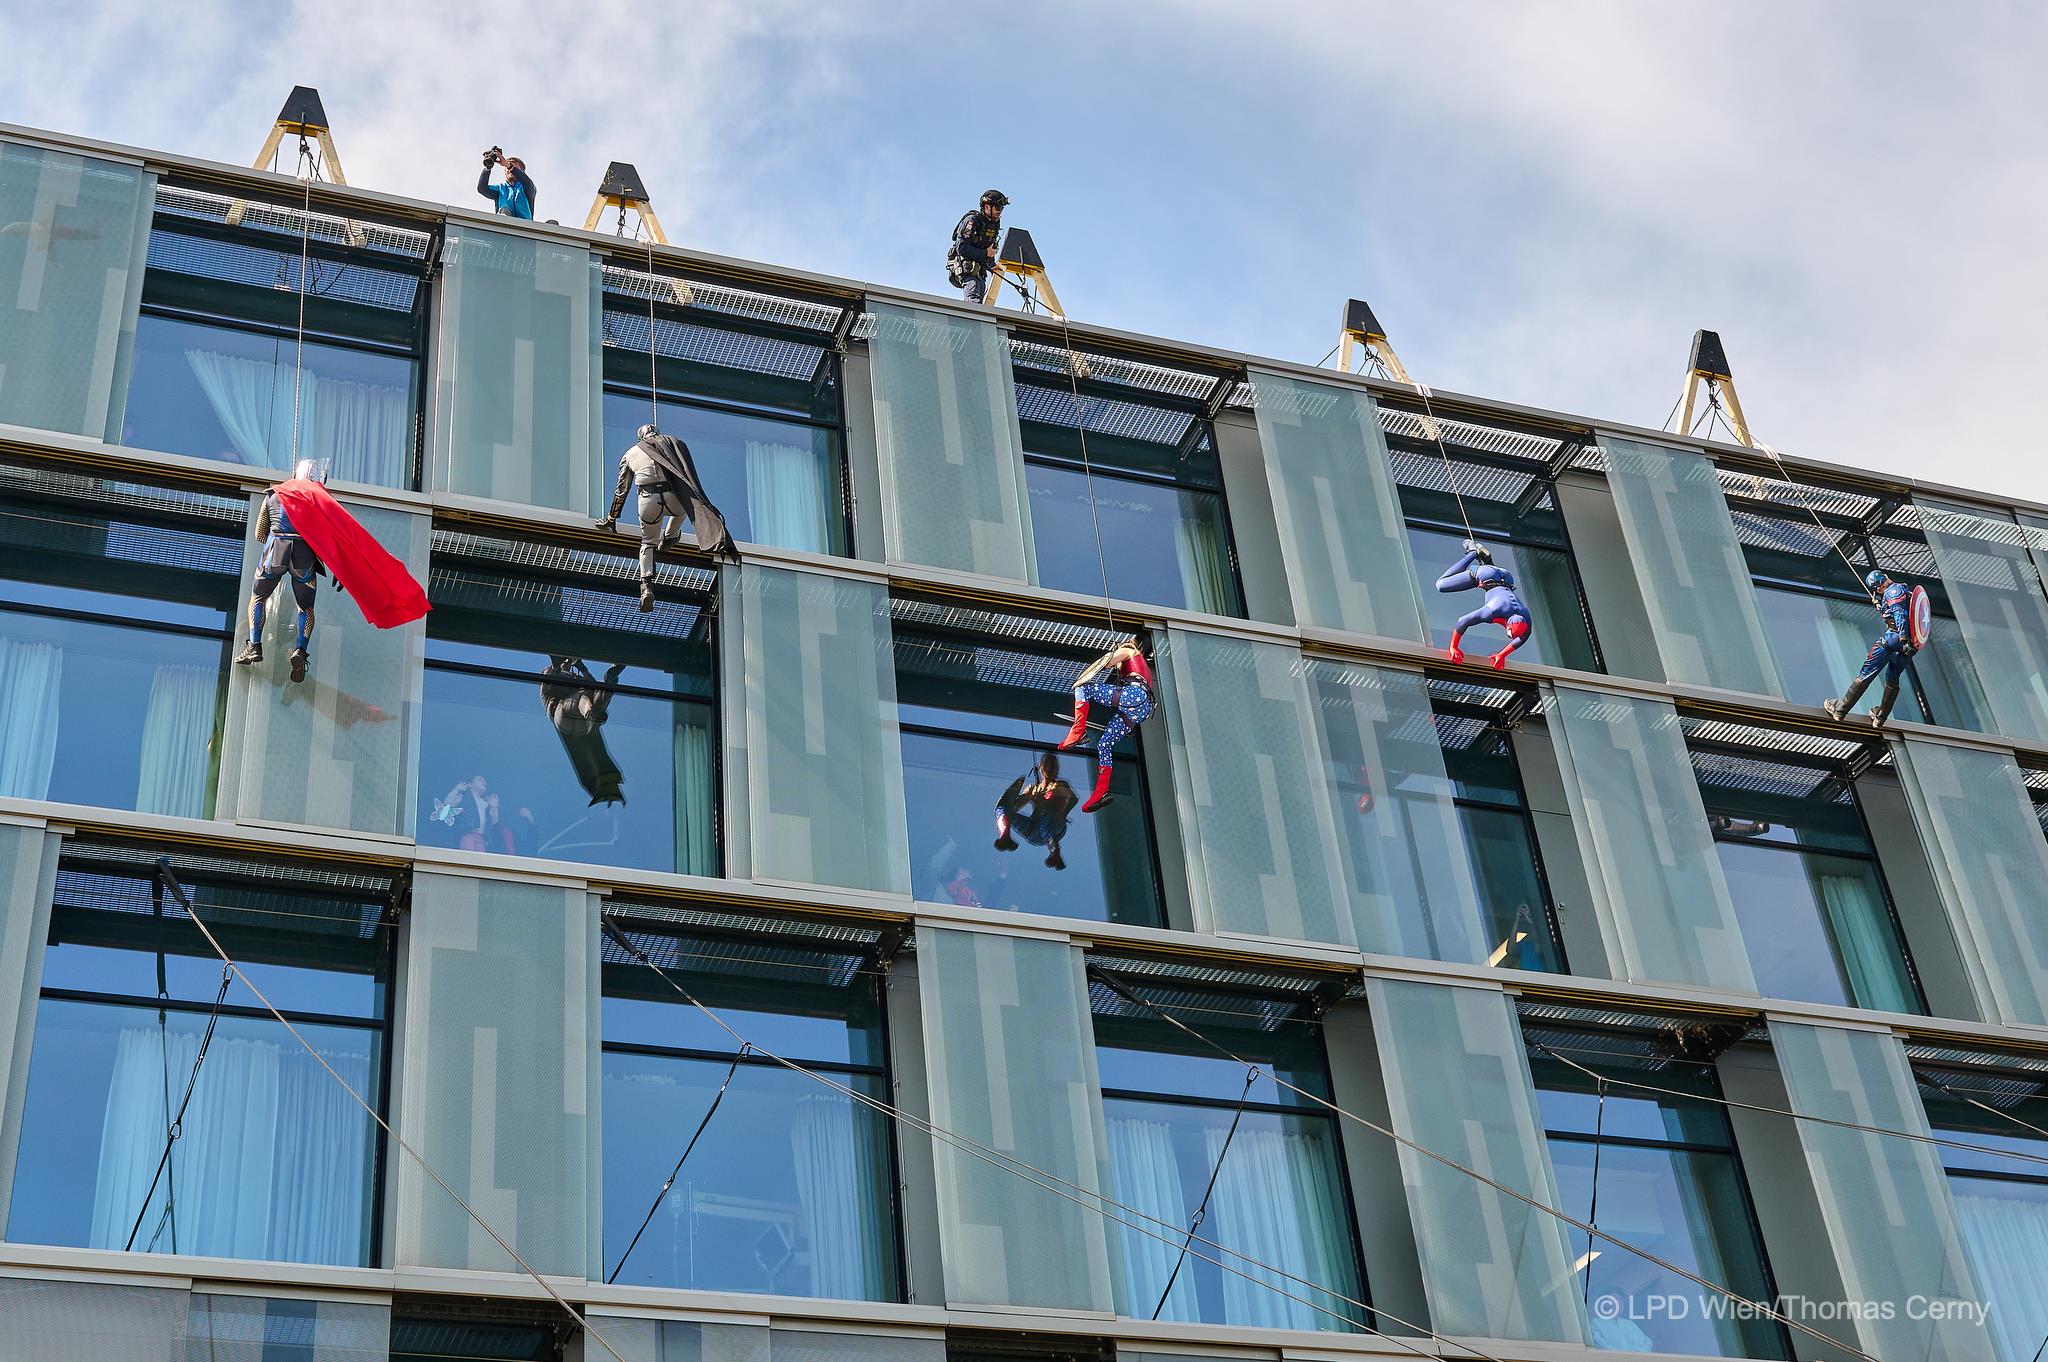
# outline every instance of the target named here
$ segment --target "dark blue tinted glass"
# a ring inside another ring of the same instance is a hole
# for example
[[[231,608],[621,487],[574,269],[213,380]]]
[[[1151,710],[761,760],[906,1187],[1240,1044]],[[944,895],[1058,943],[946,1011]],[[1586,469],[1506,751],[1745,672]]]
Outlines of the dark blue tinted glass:
[[[1107,475],[1098,469],[1093,475],[1093,514],[1087,474],[1080,468],[1027,460],[1026,471],[1039,584],[1095,597],[1103,594],[1103,563],[1107,563],[1111,597],[1223,615],[1243,615],[1241,595],[1226,535],[1221,494]]]

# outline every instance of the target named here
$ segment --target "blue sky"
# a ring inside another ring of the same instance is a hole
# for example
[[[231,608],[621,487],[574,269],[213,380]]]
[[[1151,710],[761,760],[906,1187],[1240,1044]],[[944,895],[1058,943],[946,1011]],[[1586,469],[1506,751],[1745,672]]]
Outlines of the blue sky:
[[[354,183],[469,205],[479,149],[495,141],[528,159],[546,216],[578,221],[609,159],[638,164],[673,241],[693,247],[937,290],[947,230],[983,187],[1005,188],[1077,319],[1312,363],[1330,347],[1344,298],[1368,297],[1415,375],[1432,385],[1656,426],[1673,404],[1693,329],[1720,330],[1759,438],[1798,454],[2048,500],[2039,417],[2048,304],[2048,94],[2048,6],[1992,0],[1955,7],[1876,1],[1738,0],[1720,6],[1551,0],[1538,4],[1133,0],[969,6],[907,1],[431,5],[415,0],[170,6],[86,2],[10,8],[0,19],[0,119],[233,161],[247,160],[294,82],[320,88]]]

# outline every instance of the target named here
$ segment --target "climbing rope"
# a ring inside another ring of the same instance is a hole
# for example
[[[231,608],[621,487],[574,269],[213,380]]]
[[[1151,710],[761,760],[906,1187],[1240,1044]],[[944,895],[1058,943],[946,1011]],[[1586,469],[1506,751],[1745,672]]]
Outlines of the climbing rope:
[[[1456,502],[1460,517],[1465,529],[1468,543],[1476,543],[1477,539],[1458,485],[1457,477],[1443,438],[1441,425],[1434,416],[1428,386],[1416,380],[1413,385],[1424,406],[1427,431],[1434,440],[1443,466],[1447,482]]]
[[[643,221],[636,224],[636,234],[643,235],[647,258],[648,338],[649,383],[651,411],[650,422],[659,428],[655,293],[656,279],[653,235],[645,229],[647,224]],[[620,228],[623,233],[624,209],[620,207]]]
[[[299,142],[299,163],[304,172],[302,176],[303,192],[301,223],[300,267],[297,282],[297,320],[293,392],[290,466],[296,476],[300,448],[304,342],[306,326],[306,299],[308,283],[310,222],[310,197],[315,168],[311,148],[302,135]]]

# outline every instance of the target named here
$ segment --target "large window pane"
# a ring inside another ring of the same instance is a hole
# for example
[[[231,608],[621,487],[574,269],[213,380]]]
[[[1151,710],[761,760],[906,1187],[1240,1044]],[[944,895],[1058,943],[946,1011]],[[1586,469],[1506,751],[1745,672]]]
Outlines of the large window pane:
[[[2039,1160],[2048,1159],[2048,1138],[2035,1133],[2048,1127],[2048,1103],[2037,1080],[1998,1070],[1922,1073],[1922,1096],[1935,1135],[2018,1154],[2021,1159],[1944,1147],[1941,1151],[1961,1237],[1980,1291],[1989,1311],[1988,1326],[2001,1358],[2030,1359],[2048,1332],[2048,1169]],[[2026,1094],[2021,1083],[2030,1083],[2034,1091]]]
[[[1537,852],[1527,814],[1516,810],[1460,805],[1458,813],[1478,889],[1484,941],[1489,947],[1489,962],[1505,968],[1551,972],[1564,971],[1563,955],[1547,893],[1537,869]]]
[[[139,167],[12,143],[0,143],[0,220],[10,228],[0,239],[0,422],[59,431],[96,439],[116,437],[141,286],[155,176]]]
[[[421,841],[472,850],[698,874],[717,873],[715,735],[708,615],[703,597],[662,598],[644,614],[618,580],[509,573],[450,555],[434,572],[417,815]]]
[[[413,478],[415,360],[407,356],[308,339],[303,346],[304,374],[294,374],[301,350],[292,334],[147,315],[139,322],[124,444],[282,471],[293,466],[295,378],[298,397],[298,458],[330,458],[332,479],[395,487],[410,486]]]
[[[1364,1326],[1363,1295],[1335,1118],[1271,1079],[1275,1072],[1315,1093],[1329,1088],[1316,1028],[1268,997],[1149,988],[1134,976],[1124,983],[1158,1006],[1187,1008],[1205,1034],[1262,1069],[1263,1080],[1246,1089],[1244,1066],[1223,1061],[1148,1011],[1123,999],[1097,995],[1095,1023],[1105,1101],[1112,1197],[1139,1213],[1117,1231],[1119,1314],[1175,1321],[1302,1329],[1344,1329]],[[1201,1236],[1183,1260],[1176,1232],[1192,1224]]]
[[[195,498],[210,515],[171,519],[101,511],[104,500],[74,509],[53,502],[0,499],[0,794],[196,818],[210,815],[232,613],[236,610],[241,546],[237,532],[240,504],[217,498]],[[131,488],[126,506],[147,500],[147,489]]]
[[[1915,507],[1959,622],[1963,639],[1978,674],[1993,681],[1986,693],[1997,731],[2018,739],[2048,741],[2048,603],[2031,545],[2040,534],[2018,525],[2012,515],[1916,498]]]
[[[810,552],[842,555],[847,553],[840,432],[834,427],[778,417],[695,405],[663,395],[658,425],[688,445],[706,492],[722,514],[733,537],[741,541]],[[636,441],[638,427],[652,419],[653,411],[644,394],[607,390],[603,402],[607,478],[615,477],[619,456]]]
[[[789,1069],[742,1063],[713,1118],[616,1280],[622,1283],[707,1290],[878,1300],[894,1299],[888,1118]],[[725,1076],[730,1061],[607,1052],[604,1059],[605,1270],[612,1272]],[[879,1101],[888,1098],[880,1075],[848,1075],[835,1079]]]
[[[1741,1166],[1711,1066],[1630,1058],[1639,1037],[1550,1034],[1543,1053],[1531,1057],[1560,1196],[1559,1209],[1749,1300],[1772,1304],[1774,1295]],[[1774,1359],[1788,1357],[1784,1329],[1766,1318],[1736,1318],[1733,1301],[1618,1245],[1571,1229],[1576,1293],[1590,1302],[1593,1344],[1601,1349]],[[1586,1070],[1669,1090],[1655,1094],[1603,1085]]]
[[[1481,533],[1496,565],[1514,575],[1517,593],[1534,616],[1530,639],[1513,655],[1515,659],[1588,671],[1599,671],[1576,576],[1567,550],[1505,541]],[[1463,534],[1409,524],[1406,544],[1415,578],[1423,587],[1422,602],[1432,645],[1447,649],[1457,618],[1481,606],[1483,591],[1447,593],[1434,590],[1434,582],[1464,555]],[[1495,625],[1480,625],[1466,635],[1463,645],[1468,654],[1497,651],[1508,642],[1505,632]]]
[[[1221,493],[1114,476],[1097,468],[1093,474],[1092,515],[1088,474],[1079,466],[1029,461],[1026,470],[1039,585],[1098,597],[1104,592],[1103,561],[1108,565],[1109,594],[1114,598],[1223,615],[1243,615],[1243,607],[1225,526]]]
[[[895,637],[906,801],[915,896],[927,900],[1155,926],[1162,922],[1140,729],[1117,745],[1109,801],[1090,814],[1080,813],[1095,771],[1093,741],[1068,754],[1054,751],[1067,728],[1071,683],[1087,659],[995,645],[972,635],[917,632],[899,627]],[[996,814],[1008,814],[1008,844],[996,833]]]
[[[1920,1012],[1875,862],[1722,840],[1716,845],[1760,992],[1765,996],[1890,1011]]]
[[[380,1138],[372,1120],[322,1066],[322,1061],[372,1103],[382,1090],[390,939],[381,901],[319,889],[315,873],[290,889],[254,887],[244,871],[215,882],[204,869],[180,870],[222,946],[319,1055],[308,1054],[240,977],[222,994],[223,970],[210,945],[174,901],[156,896],[144,856],[123,851],[115,861],[67,859],[57,876],[7,1233],[11,1240],[110,1249],[135,1250],[340,1265],[370,1265],[376,1216]]]

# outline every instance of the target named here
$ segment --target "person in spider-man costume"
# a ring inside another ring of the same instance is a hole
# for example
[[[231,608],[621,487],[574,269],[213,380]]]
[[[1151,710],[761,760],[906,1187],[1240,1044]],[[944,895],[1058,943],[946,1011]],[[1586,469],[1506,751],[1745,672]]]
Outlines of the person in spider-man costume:
[[[1455,624],[1449,650],[1450,661],[1461,662],[1466,658],[1461,646],[1462,633],[1480,623],[1501,624],[1509,636],[1506,646],[1490,657],[1492,667],[1503,669],[1510,654],[1525,644],[1531,636],[1532,616],[1516,593],[1513,574],[1492,564],[1489,550],[1469,539],[1465,545],[1467,552],[1435,584],[1440,592],[1449,593],[1474,589],[1486,590],[1483,605],[1459,618]]]

